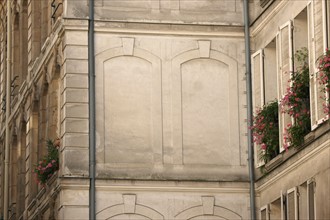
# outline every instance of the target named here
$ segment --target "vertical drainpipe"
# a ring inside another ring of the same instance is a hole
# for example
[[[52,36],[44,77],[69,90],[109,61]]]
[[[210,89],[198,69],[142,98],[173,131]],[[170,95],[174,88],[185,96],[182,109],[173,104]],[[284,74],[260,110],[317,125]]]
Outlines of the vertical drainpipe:
[[[254,174],[254,152],[252,140],[252,132],[250,128],[252,124],[253,115],[252,110],[252,93],[251,70],[250,47],[250,41],[249,18],[249,0],[244,0],[244,18],[245,40],[245,57],[246,69],[247,103],[247,113],[248,135],[248,161],[249,167],[250,189],[250,219],[255,220],[256,218],[255,199]]]
[[[11,29],[11,0],[7,0],[7,64],[6,85],[6,111],[5,115],[6,119],[5,123],[5,157],[4,164],[5,162],[4,179],[4,220],[8,220],[9,202],[9,149],[10,151],[9,144],[9,137],[10,139],[9,132],[9,127],[10,107],[11,89],[10,84],[11,86],[11,51],[12,39],[11,34],[12,36]]]
[[[95,149],[96,143],[95,138],[96,134],[95,129],[96,120],[95,115],[95,71],[94,40],[94,0],[89,0],[89,4],[88,37],[88,77],[89,107],[89,177],[90,181],[89,196],[89,219],[96,219],[95,204],[96,203],[95,198]]]

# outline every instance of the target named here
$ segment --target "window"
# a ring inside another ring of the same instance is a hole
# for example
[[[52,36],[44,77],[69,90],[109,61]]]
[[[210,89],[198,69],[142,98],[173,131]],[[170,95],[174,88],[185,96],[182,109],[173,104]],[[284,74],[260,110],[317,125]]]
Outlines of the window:
[[[327,117],[323,110],[323,106],[325,102],[321,95],[324,91],[322,87],[318,82],[317,77],[317,71],[318,71],[316,62],[319,57],[324,54],[325,50],[327,46],[326,27],[325,6],[325,1],[313,1],[308,4],[308,36],[309,58],[309,63],[311,75],[310,80],[310,86],[311,108],[311,118],[312,130],[314,129],[326,119]]]
[[[269,210],[268,205],[265,206],[260,209],[260,219],[263,220],[269,220]]]
[[[43,45],[51,31],[51,11],[50,2],[48,1],[41,1],[41,45]]]
[[[274,101],[277,97],[277,86],[276,73],[277,69],[276,62],[274,62],[276,59],[276,38],[274,38],[264,49],[264,85],[265,83],[264,97],[265,103],[269,103],[270,101]]]
[[[287,191],[286,202],[286,210],[287,220],[294,220],[298,219],[298,197],[297,188],[295,187]]]
[[[299,208],[299,217],[302,219],[308,219],[307,210],[307,182],[305,182],[299,186],[299,198],[298,196],[299,202],[298,201]]]
[[[272,0],[260,0],[260,5],[261,7],[265,7],[268,3],[274,1]]]
[[[12,70],[11,83],[12,89],[11,94],[13,98],[11,105],[14,106],[17,100],[17,95],[19,94],[22,85],[27,76],[28,72],[27,62],[28,46],[28,32],[27,27],[28,29],[27,1],[22,1],[18,7],[16,7],[20,10],[13,13],[13,24],[12,30],[13,34],[12,47],[12,63],[13,61]]]
[[[295,85],[291,79],[298,70],[301,72],[302,62],[298,62],[294,58],[297,51],[304,52],[303,48],[308,48],[309,73],[311,71],[309,88],[305,86],[309,91],[308,95],[299,98],[310,104],[305,109],[309,118],[309,111],[311,119],[311,125],[306,125],[308,133],[310,128],[315,129],[318,124],[322,123],[327,116],[323,111],[323,107],[325,104],[325,99],[320,97],[325,90],[319,84],[317,78],[317,58],[325,52],[325,47],[328,43],[325,40],[325,31],[327,30],[325,16],[327,10],[330,11],[330,6],[326,9],[326,5],[325,1],[312,1],[292,19],[280,26],[276,37],[253,54],[251,58],[252,68],[252,84],[253,90],[252,99],[254,112],[275,99],[280,102],[288,94],[288,88]],[[278,116],[279,126],[279,151],[283,152],[286,147],[291,145],[299,146],[301,143],[296,144],[293,138],[289,139],[287,132],[292,127],[297,126],[294,119],[299,114],[292,114],[289,103],[284,109],[279,108]],[[257,158],[257,166],[264,165],[263,161]],[[257,157],[261,153],[260,146],[256,146]],[[291,141],[284,141],[285,138]],[[323,14],[318,12],[323,10]]]
[[[54,23],[58,17],[60,17],[63,11],[63,0],[52,0],[51,6],[52,8],[52,24],[54,24]],[[102,2],[99,2],[99,4],[102,4]],[[96,2],[95,2],[96,4],[98,3]]]
[[[263,49],[259,50],[252,55],[252,84],[253,110],[255,114],[261,107],[265,110],[265,105],[267,105],[266,108],[268,108],[270,103],[275,101],[277,97],[276,69],[276,61],[274,64],[274,60],[276,60],[276,40],[275,38]],[[260,144],[255,144],[255,159],[257,167],[264,165],[264,161],[271,159],[277,155],[279,151],[270,149],[277,148],[279,147],[275,146],[269,146],[262,148]],[[274,125],[277,127],[277,113],[276,118]],[[266,136],[262,139],[265,140]]]
[[[316,219],[315,212],[315,182],[313,180],[309,180],[308,182],[307,180],[307,208],[308,218],[309,220],[313,220]]]
[[[328,99],[323,97],[329,97],[329,94],[325,94],[325,86],[320,85],[318,79],[318,72],[317,59],[324,53],[330,39],[326,31],[330,29],[330,17],[327,21],[327,13],[330,14],[330,5],[329,1],[310,1],[303,10],[296,14],[293,18],[282,25],[278,28],[279,30],[275,37],[263,47],[256,51],[251,57],[253,110],[255,112],[277,98],[279,102],[285,97],[288,99],[289,95],[294,93],[289,87],[293,87],[297,88],[297,81],[292,83],[292,78],[300,80],[295,73],[303,72],[307,78],[308,70],[310,74],[309,86],[304,84],[302,95],[299,99],[306,103],[311,103],[304,106],[304,112],[307,116],[307,122],[310,118],[311,123],[300,126],[304,129],[304,135],[313,130],[326,119],[328,119],[328,115],[324,111],[324,107]],[[300,114],[291,110],[292,102],[287,105],[283,105],[285,109],[279,108],[278,114],[279,128],[279,152],[283,152],[287,146],[299,146],[303,143],[295,143],[296,139],[303,140],[303,137],[293,138],[289,132],[294,130],[298,125]],[[255,147],[257,168],[264,165],[264,161],[260,159],[260,155],[266,155],[260,146]],[[294,58],[298,50],[303,54],[308,54],[308,68],[301,62]],[[302,48],[307,48],[309,52],[303,52]],[[265,144],[259,144],[266,149]],[[303,65],[304,71],[301,70]],[[305,78],[302,79],[306,82]]]
[[[281,219],[282,215],[282,211],[281,198],[279,198],[277,199],[270,204],[269,210],[270,218],[271,220],[274,219]]]
[[[308,48],[308,35],[305,33],[308,33],[308,25],[307,12],[307,8],[306,8],[303,10],[294,18],[293,23],[294,28],[293,29],[293,41],[294,51],[300,50],[300,49],[304,48]],[[296,65],[295,68],[296,70]]]

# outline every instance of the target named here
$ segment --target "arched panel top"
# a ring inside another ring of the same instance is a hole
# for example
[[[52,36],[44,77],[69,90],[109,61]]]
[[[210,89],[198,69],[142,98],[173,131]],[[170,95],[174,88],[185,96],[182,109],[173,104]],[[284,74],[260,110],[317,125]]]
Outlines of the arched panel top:
[[[128,215],[132,217],[130,219],[142,220],[147,219],[149,220],[150,218],[146,216],[138,214],[120,214],[118,215],[113,216],[107,219],[109,220],[113,219],[116,220],[120,220],[120,219],[124,220],[128,219],[125,217]]]
[[[110,219],[114,217],[126,214],[133,214],[145,217],[149,219],[158,220],[163,220],[164,218],[164,216],[158,212],[151,208],[142,205],[136,204],[135,209],[135,211],[131,213],[132,212],[125,212],[125,205],[123,204],[119,204],[117,205],[111,206],[104,209],[97,213],[96,216],[97,219]]]
[[[173,58],[172,62],[174,65],[174,66],[182,64],[195,59],[207,59],[209,58],[201,56],[200,51],[197,49],[188,51],[182,53],[177,56]],[[236,69],[237,71],[237,61],[231,57],[218,51],[214,50],[210,50],[210,54],[209,59],[212,59],[219,61],[226,64],[231,68],[229,69]]]
[[[207,214],[208,217],[212,218],[212,216],[219,217],[224,219],[233,220],[240,220],[243,218],[238,214],[228,209],[220,206],[214,206],[214,213],[210,215],[211,214]],[[205,216],[204,209],[203,211],[203,206],[197,206],[195,207],[189,208],[181,212],[177,215],[176,214],[175,219],[186,220],[187,220],[198,217]]]
[[[96,55],[96,61],[99,62],[104,62],[108,60],[116,57],[125,56],[129,56],[138,57],[144,59],[149,62],[153,64],[160,64],[160,58],[153,54],[148,51],[138,48],[134,48],[133,50],[133,54],[131,55],[126,55],[123,47],[118,47],[116,48],[112,48],[101,52],[97,54]]]

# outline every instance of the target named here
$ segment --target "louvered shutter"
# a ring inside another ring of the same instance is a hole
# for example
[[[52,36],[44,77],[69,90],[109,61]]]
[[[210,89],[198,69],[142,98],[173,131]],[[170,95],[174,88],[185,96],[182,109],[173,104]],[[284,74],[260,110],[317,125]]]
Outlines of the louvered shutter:
[[[252,83],[253,107],[254,111],[264,106],[264,82],[263,75],[264,77],[263,70],[263,52],[261,49],[252,55]]]
[[[293,52],[292,33],[292,22],[290,21],[281,27],[277,36],[278,47],[277,47],[278,69],[277,67],[278,83],[278,99],[281,100],[284,96],[286,94],[287,90],[290,86],[290,81],[293,70],[293,61],[292,57]],[[279,112],[280,144],[280,152],[284,151],[283,142],[283,136],[284,130],[289,123],[292,123],[292,119],[289,114],[285,113],[281,113],[281,108],[279,108]]]
[[[298,220],[298,197],[297,188],[295,187],[287,191],[286,205],[287,209],[286,208],[287,214],[287,220]]]
[[[314,199],[315,193],[315,182],[310,180],[307,183],[307,201],[308,215],[308,219],[310,220],[314,220],[315,218],[315,197]]]
[[[252,82],[252,93],[253,111],[255,112],[259,109],[264,106],[264,77],[263,68],[264,70],[263,63],[263,50],[260,50],[252,54],[251,58]],[[264,161],[260,158],[261,153],[262,155],[262,151],[260,145],[255,144],[255,155],[256,167],[260,167],[260,166],[264,165]]]
[[[318,66],[317,61],[320,56],[324,54],[326,47],[326,41],[327,43],[326,34],[326,23],[325,10],[326,10],[324,1],[315,0],[308,4],[308,25],[309,57],[309,65],[311,74],[310,79],[310,87],[311,109],[311,121],[312,129],[315,129],[320,123],[328,117],[323,110],[323,104],[324,106],[326,101],[324,98],[324,87],[320,85],[317,79]]]

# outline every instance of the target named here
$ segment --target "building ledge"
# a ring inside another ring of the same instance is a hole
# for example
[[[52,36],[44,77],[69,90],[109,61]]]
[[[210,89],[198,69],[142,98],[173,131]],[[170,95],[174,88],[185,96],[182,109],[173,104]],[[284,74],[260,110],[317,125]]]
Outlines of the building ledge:
[[[288,150],[281,153],[271,160],[260,169],[258,167],[256,170],[256,182],[261,181],[262,183],[264,178],[275,175],[279,172],[290,166],[297,160],[308,154],[314,150],[321,147],[323,143],[329,140],[326,136],[330,134],[330,122],[329,120],[318,126],[319,127],[312,131],[304,137],[304,144],[297,148],[289,148]]]

